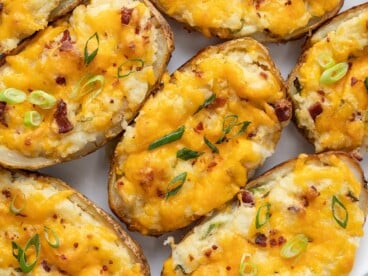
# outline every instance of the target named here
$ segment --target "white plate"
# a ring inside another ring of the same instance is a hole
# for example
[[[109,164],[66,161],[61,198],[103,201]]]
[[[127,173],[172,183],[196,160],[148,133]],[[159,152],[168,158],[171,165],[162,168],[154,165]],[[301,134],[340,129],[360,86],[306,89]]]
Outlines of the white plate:
[[[61,178],[95,202],[107,212],[111,213],[107,200],[107,179],[109,163],[105,147],[96,152],[84,158],[45,169],[43,171],[53,176]],[[211,44],[217,43],[217,41],[207,39],[198,33],[189,33],[184,30],[182,26],[170,20],[169,22],[174,29],[176,50],[173,54],[169,67],[169,71],[173,71],[195,54],[199,50],[204,47]],[[300,153],[312,153],[313,149],[296,130],[293,124],[290,124],[284,131],[276,151],[274,155],[268,160],[258,173],[262,172],[284,161],[295,157]],[[163,242],[168,235],[159,238],[145,237],[136,233],[131,233],[134,238],[141,244],[150,264],[152,275],[156,276],[160,275],[163,262],[170,255],[170,250],[167,246],[163,246]],[[285,79],[295,64],[300,52],[301,46],[304,40],[296,41],[278,45],[268,45],[271,54],[283,75]],[[361,276],[368,272],[368,263],[365,257],[368,256],[368,223],[366,223],[365,228],[366,235],[362,240],[356,259],[354,268],[351,274],[353,276]],[[346,0],[343,10],[365,2],[362,0]],[[365,159],[361,164],[365,171],[368,176],[368,163]],[[176,240],[183,233],[175,233]]]

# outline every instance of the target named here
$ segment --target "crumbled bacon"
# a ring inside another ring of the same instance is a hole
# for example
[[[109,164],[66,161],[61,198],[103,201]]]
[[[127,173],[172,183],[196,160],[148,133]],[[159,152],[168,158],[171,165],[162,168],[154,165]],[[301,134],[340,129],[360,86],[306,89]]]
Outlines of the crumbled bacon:
[[[63,33],[63,35],[60,41],[61,42],[61,46],[59,47],[60,51],[66,51],[64,52],[71,51],[73,47],[73,43],[71,39],[70,32],[67,30],[66,29]]]
[[[292,107],[291,103],[287,100],[286,99],[282,99],[278,101],[277,101],[274,106],[276,115],[279,121],[279,122],[283,122],[288,121],[291,117],[292,111]]]
[[[203,131],[204,127],[203,128],[203,123],[201,122],[200,121],[194,129],[195,132],[198,133],[201,131]]]
[[[262,247],[266,247],[267,245],[267,238],[264,234],[260,233],[256,233],[255,243],[260,246]]]
[[[226,104],[227,100],[227,98],[220,97],[216,97],[213,101],[208,107],[211,108],[218,108],[222,107]]]
[[[55,80],[55,82],[59,85],[66,85],[66,81],[65,77],[61,76],[57,76]]]
[[[309,107],[308,111],[309,111],[311,118],[315,121],[317,116],[321,114],[323,111],[323,109],[321,103],[318,102]]]
[[[249,204],[253,206],[254,206],[255,202],[254,203],[254,198],[252,193],[248,191],[244,190],[242,190],[241,193],[241,201],[244,203]]]
[[[0,14],[3,10],[4,4],[1,2],[0,3]]]
[[[316,187],[312,185],[313,186],[310,186],[306,193],[306,198],[310,201],[311,201],[318,197],[320,194],[316,188]]]
[[[43,260],[41,263],[42,268],[47,272],[50,272],[51,270],[51,269],[47,262],[45,261],[47,260]]]
[[[6,107],[7,103],[5,102],[0,102],[0,123],[4,125],[6,127],[8,127],[8,125],[6,121],[5,115]]]
[[[354,77],[352,77],[351,80],[351,86],[353,86],[359,81]]]
[[[8,190],[2,190],[2,194],[7,198],[10,198],[11,196],[11,192]]]
[[[73,125],[72,124],[69,120],[67,116],[67,105],[62,99],[60,100],[59,100],[57,104],[57,108],[54,114],[54,117],[59,128],[58,132],[61,134],[64,133],[66,133],[72,130],[73,129]]]
[[[122,8],[121,13],[121,24],[126,25],[128,25],[131,19],[131,16],[134,9],[124,8]]]
[[[261,5],[264,1],[265,0],[254,0],[253,2],[255,6],[256,9],[259,9]]]

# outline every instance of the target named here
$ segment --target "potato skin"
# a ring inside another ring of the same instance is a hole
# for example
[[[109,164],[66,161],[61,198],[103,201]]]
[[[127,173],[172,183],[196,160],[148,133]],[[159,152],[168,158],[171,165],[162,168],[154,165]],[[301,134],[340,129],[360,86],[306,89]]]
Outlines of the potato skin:
[[[36,157],[28,157],[16,151],[0,145],[0,165],[8,168],[19,169],[25,169],[34,170],[75,159],[80,158],[88,154],[93,152],[104,145],[110,140],[115,137],[123,131],[122,122],[118,122],[109,129],[109,134],[104,136],[102,134],[93,141],[87,143],[77,151],[63,158],[55,158],[53,159],[40,156]],[[155,28],[159,30],[158,35],[159,48],[161,49],[161,55],[158,59],[157,65],[155,65],[156,74],[159,76],[156,83],[151,90],[152,92],[155,86],[159,83],[160,77],[166,70],[166,66],[170,59],[172,51],[174,50],[174,43],[172,30],[164,18],[148,0],[139,0],[149,8],[152,15],[151,20]],[[81,3],[88,5],[89,1],[81,1],[65,0],[58,9],[55,10],[51,17],[52,20],[58,19],[72,10]],[[15,54],[19,52],[29,44],[28,40],[26,40],[19,45],[20,46],[11,53]],[[0,67],[4,64],[6,55],[0,54]],[[67,16],[59,20],[67,20]]]
[[[316,17],[310,20],[307,26],[298,29],[286,36],[279,36],[265,30],[256,32],[250,36],[263,43],[286,43],[287,41],[294,40],[298,39],[302,37],[306,34],[310,34],[314,30],[316,29],[326,21],[336,15],[341,8],[344,4],[344,0],[340,0],[338,4],[334,9],[320,17]],[[215,36],[224,39],[232,39],[237,38],[242,36],[231,32],[226,29],[222,28],[214,28],[210,30],[211,36]],[[167,14],[167,12],[160,2],[160,0],[151,0],[152,3],[163,13]],[[194,27],[176,17],[171,17],[185,25],[185,27],[192,30],[201,31],[199,27]]]

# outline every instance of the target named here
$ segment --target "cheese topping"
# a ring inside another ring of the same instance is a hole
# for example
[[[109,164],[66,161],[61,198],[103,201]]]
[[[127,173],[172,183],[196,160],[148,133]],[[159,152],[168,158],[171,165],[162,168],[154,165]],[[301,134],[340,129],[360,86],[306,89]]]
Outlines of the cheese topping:
[[[310,21],[316,17],[320,17],[333,10],[337,7],[340,1],[336,0],[295,0],[291,1],[279,0],[264,0],[260,1],[246,0],[213,0],[209,1],[193,0],[155,0],[168,14],[188,24],[193,27],[198,27],[205,35],[210,36],[214,29],[221,29],[216,32],[220,37],[237,36],[245,36],[265,31],[281,37],[287,36],[297,30],[307,26]],[[291,17],[294,20],[284,20]]]
[[[307,53],[304,62],[296,73],[301,91],[292,90],[292,95],[297,108],[295,112],[299,126],[307,129],[309,138],[313,139],[317,151],[322,151],[328,149],[339,149],[350,150],[363,145],[368,133],[366,112],[368,108],[368,87],[364,83],[367,77],[368,37],[366,26],[368,19],[368,12],[366,11],[348,19],[329,32],[326,37],[314,43]],[[318,62],[322,56],[327,56],[337,64],[347,62],[349,66],[348,72],[340,79],[330,84],[322,84],[321,76],[325,70]]]
[[[245,41],[234,45],[235,49],[219,51],[213,50],[208,51],[196,58],[191,65],[187,65],[185,70],[175,72],[171,79],[166,74],[163,84],[163,89],[147,101],[132,127],[128,127],[123,139],[116,150],[117,165],[114,169],[117,176],[115,187],[118,192],[125,210],[123,215],[131,226],[143,233],[163,232],[184,227],[196,218],[205,214],[232,198],[247,181],[247,176],[273,152],[280,135],[281,125],[275,113],[274,105],[284,100],[283,85],[273,66],[268,61],[267,53],[255,43]],[[182,152],[188,150],[197,155],[190,158],[180,157]],[[157,142],[165,141],[163,145],[155,147]]]
[[[177,245],[172,244],[173,253],[171,258],[165,262],[163,275],[183,275],[183,273],[193,275],[239,275],[242,261],[248,270],[252,269],[259,272],[251,275],[347,275],[352,268],[356,249],[363,234],[364,212],[360,209],[358,201],[362,187],[360,176],[353,171],[347,161],[334,154],[328,154],[319,160],[302,155],[287,169],[281,168],[268,178],[267,183],[259,183],[258,187],[239,193],[239,201],[228,205],[205,222],[194,228],[193,232]],[[292,240],[299,236],[306,237],[307,241],[306,247],[298,250],[299,243],[293,248],[288,247]],[[339,225],[338,220],[344,220],[346,215],[346,228]],[[295,255],[285,255],[285,247],[293,251]],[[266,203],[269,207],[268,215],[263,207]],[[342,204],[337,206],[334,202],[334,197]],[[263,223],[257,225],[257,220]]]
[[[119,128],[122,121],[131,121],[151,87],[157,81],[153,68],[158,52],[156,39],[158,30],[151,22],[151,14],[149,8],[139,1],[128,0],[124,1],[112,0],[107,2],[102,0],[93,0],[88,6],[81,5],[76,8],[68,21],[63,20],[39,33],[22,52],[16,55],[7,57],[5,65],[0,68],[0,92],[7,88],[16,88],[30,95],[33,90],[41,90],[53,96],[59,102],[48,110],[33,104],[28,100],[18,104],[8,104],[1,117],[0,130],[0,141],[1,145],[29,157],[41,156],[55,159],[65,157],[83,148],[87,143],[116,135],[112,128]],[[24,125],[24,113],[33,110],[39,112],[43,121],[37,128]],[[62,127],[66,120],[70,123],[65,131]],[[90,64],[86,63],[86,53],[91,59]],[[65,111],[60,106],[61,101],[65,103]],[[88,83],[94,77],[97,81]],[[98,53],[93,56],[95,49]]]
[[[27,1],[19,0],[2,0],[0,3],[0,54],[7,52],[17,47],[18,43],[23,39],[31,35],[35,32],[44,28],[47,26],[49,17],[52,11],[60,4],[61,0],[52,0],[48,1],[40,0],[31,0]]]
[[[41,177],[37,178],[19,173],[13,173],[0,169],[0,176],[2,180],[0,184],[0,271],[0,275],[19,275],[15,271],[20,267],[20,263],[13,255],[12,242],[16,242],[23,250],[28,240],[35,235],[39,235],[41,248],[37,259],[37,263],[32,271],[32,275],[42,275],[46,273],[53,275],[137,275],[141,274],[142,268],[133,255],[115,231],[107,226],[106,222],[98,216],[97,212],[92,215],[70,199],[74,193],[72,189],[59,190],[50,184],[50,179]],[[26,253],[28,263],[32,263],[36,255],[31,247]],[[59,237],[59,245],[53,247],[48,243],[48,239],[52,242],[55,237]],[[16,214],[10,211],[12,204],[22,210]],[[44,232],[45,227],[50,229],[49,233],[55,232],[55,236],[50,233],[48,238]]]

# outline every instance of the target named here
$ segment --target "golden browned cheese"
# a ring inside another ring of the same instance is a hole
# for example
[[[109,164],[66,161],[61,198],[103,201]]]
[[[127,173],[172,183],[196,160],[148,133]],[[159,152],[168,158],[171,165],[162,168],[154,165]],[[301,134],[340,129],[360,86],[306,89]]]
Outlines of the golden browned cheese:
[[[55,179],[24,174],[19,172],[12,172],[0,169],[0,275],[24,275],[16,271],[22,267],[21,263],[13,254],[17,255],[21,254],[19,250],[12,250],[12,243],[17,245],[23,250],[30,239],[38,234],[40,250],[38,255],[33,245],[25,252],[27,259],[27,264],[31,264],[37,258],[36,266],[31,270],[30,275],[114,275],[142,275],[143,268],[121,238],[120,233],[100,217],[102,213],[90,212],[95,207],[83,205],[76,199],[75,191],[65,186]]]
[[[7,104],[0,126],[0,147],[7,148],[28,157],[36,157],[40,156],[52,159],[62,159],[81,149],[88,143],[102,140],[101,137],[108,138],[117,134],[113,127],[120,127],[130,120],[137,111],[152,86],[158,78],[153,69],[153,63],[157,61],[157,30],[150,20],[152,16],[149,8],[141,2],[128,0],[124,1],[112,0],[106,1],[92,0],[90,4],[78,6],[68,20],[62,20],[40,32],[19,54],[6,57],[6,64],[0,67],[0,92],[8,88],[16,88],[26,93],[27,97],[35,90],[41,90],[51,95],[59,102],[64,101],[66,105],[64,112],[56,102],[49,110],[32,104],[28,98],[24,102],[17,104]],[[30,127],[25,124],[25,114],[30,111],[36,111],[40,113],[42,120],[39,126]],[[57,116],[63,113],[72,126],[63,130]],[[86,55],[91,56],[96,49],[97,55],[87,63]],[[93,78],[98,81],[88,83]]]
[[[147,101],[132,127],[128,127],[122,141],[117,146],[113,171],[116,178],[110,193],[113,210],[133,228],[145,234],[157,234],[186,226],[198,217],[203,215],[220,206],[231,198],[246,184],[248,176],[257,167],[264,162],[265,158],[271,155],[280,136],[282,126],[288,121],[290,113],[286,104],[286,116],[280,122],[274,107],[286,102],[282,81],[264,48],[251,39],[243,39],[208,49],[203,52],[181,70],[174,73],[172,77],[166,76],[163,82],[163,89]],[[178,130],[182,132],[182,138],[154,149],[148,149],[154,141]],[[184,151],[195,151],[197,156],[187,159],[179,154]],[[117,196],[122,203],[114,202]]]
[[[312,140],[317,151],[322,151],[330,149],[347,150],[355,149],[365,145],[365,141],[368,133],[367,124],[368,94],[368,83],[364,84],[367,78],[367,43],[368,37],[365,24],[368,20],[368,13],[366,8],[351,18],[344,19],[342,23],[334,23],[333,27],[328,30],[325,36],[311,41],[311,48],[307,50],[300,65],[293,76],[294,85],[298,80],[299,92],[295,87],[289,90],[296,108],[295,112],[298,126],[306,130],[308,138]],[[338,80],[332,83],[323,83],[323,73],[328,70],[321,65],[321,61],[327,57],[332,59],[335,64],[344,63],[348,65],[348,72]],[[316,37],[320,37],[317,32]]]
[[[359,200],[364,192],[362,171],[357,170],[358,164],[341,154],[328,154],[321,157],[301,155],[295,160],[275,168],[269,176],[254,180],[252,188],[238,194],[238,200],[226,206],[216,214],[198,226],[178,244],[174,244],[170,241],[173,250],[172,257],[164,263],[163,275],[184,275],[183,273],[194,275],[239,275],[240,271],[247,275],[257,275],[262,276],[278,274],[283,275],[348,275],[353,265],[356,250],[363,235],[364,213],[360,206]],[[297,237],[303,237],[304,241],[296,242],[293,247],[289,247],[292,240]]]
[[[155,0],[167,13],[175,18],[201,30],[205,35],[210,36],[214,29],[222,29],[217,34],[222,37],[251,35],[255,33],[267,30],[267,32],[280,37],[286,37],[295,31],[301,28],[306,27],[312,18],[320,17],[333,10],[340,4],[340,0],[295,0],[291,1],[277,0],[264,0],[260,1],[246,0],[212,0],[208,1],[196,0]]]

